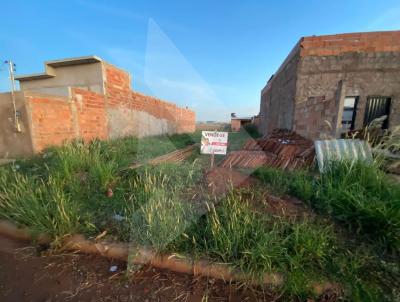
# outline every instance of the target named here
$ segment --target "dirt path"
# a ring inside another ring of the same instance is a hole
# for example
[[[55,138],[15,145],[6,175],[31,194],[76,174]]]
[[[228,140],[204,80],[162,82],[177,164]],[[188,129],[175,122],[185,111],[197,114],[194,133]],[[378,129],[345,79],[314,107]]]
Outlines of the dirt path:
[[[40,254],[35,247],[0,236],[0,301],[42,301],[46,302],[61,301],[186,301],[190,302],[199,301],[272,301],[272,296],[268,293],[257,292],[249,289],[238,289],[237,286],[226,284],[220,281],[201,278],[146,267],[128,277],[125,263],[112,261],[101,257],[75,254],[50,254],[46,252]],[[112,274],[109,270],[112,265],[116,265],[119,269]]]

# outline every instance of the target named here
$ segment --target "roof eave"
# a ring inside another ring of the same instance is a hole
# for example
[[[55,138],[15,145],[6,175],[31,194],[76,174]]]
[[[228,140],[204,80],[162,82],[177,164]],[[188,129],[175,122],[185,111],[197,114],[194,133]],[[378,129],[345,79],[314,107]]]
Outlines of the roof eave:
[[[51,75],[47,73],[35,73],[33,74],[27,74],[23,75],[15,76],[15,80],[24,81],[34,80],[41,79],[45,79],[54,77],[54,75]]]
[[[102,62],[101,58],[97,56],[81,56],[83,57],[68,58],[57,60],[46,61],[44,64],[48,66],[55,67],[67,66],[85,64],[95,63]]]
[[[102,59],[96,56],[84,56],[80,57],[72,58],[68,58],[57,60],[53,60],[44,62],[45,72],[15,76],[15,79],[21,81],[27,81],[34,80],[51,78],[55,76],[55,68],[59,67],[68,66],[87,64],[97,63],[102,62]]]

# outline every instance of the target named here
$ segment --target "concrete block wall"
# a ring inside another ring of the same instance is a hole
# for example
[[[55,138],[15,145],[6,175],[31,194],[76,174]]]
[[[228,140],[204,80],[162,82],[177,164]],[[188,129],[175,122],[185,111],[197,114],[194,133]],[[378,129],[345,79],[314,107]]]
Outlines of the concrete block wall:
[[[372,52],[370,53],[347,53],[336,56],[309,56],[301,58],[297,76],[297,87],[295,103],[295,121],[293,129],[303,135],[316,139],[326,134],[338,136],[341,119],[341,110],[345,96],[358,96],[359,100],[357,106],[355,124],[355,130],[364,127],[364,118],[367,100],[368,96],[380,96],[391,97],[391,110],[389,116],[389,129],[400,124],[400,52]],[[334,128],[331,132],[327,130],[325,120],[330,122]],[[320,110],[320,113],[313,116],[310,112]],[[304,107],[308,108],[308,113],[303,111]],[[316,102],[316,98],[322,100]]]
[[[302,38],[271,80],[262,91],[260,106],[261,132],[267,133],[275,128],[286,128],[294,130],[310,139],[317,139],[328,135],[337,137],[340,132],[343,105],[345,96],[359,96],[354,127],[358,129],[363,127],[367,100],[369,96],[391,97],[391,109],[389,117],[389,129],[400,124],[400,31],[385,32],[344,34]],[[282,123],[283,119],[290,123]]]
[[[318,138],[324,135],[333,135],[333,128],[336,122],[336,103],[332,100],[328,100],[323,96],[318,97],[309,97],[306,102],[297,103],[296,106],[293,130],[297,132],[297,133],[306,137],[314,138]]]
[[[297,44],[291,52],[272,79],[271,78],[261,92],[259,129],[262,134],[270,133],[273,129],[282,128],[290,129],[293,127],[294,107],[294,102],[296,91],[297,72],[300,56],[299,46]]]

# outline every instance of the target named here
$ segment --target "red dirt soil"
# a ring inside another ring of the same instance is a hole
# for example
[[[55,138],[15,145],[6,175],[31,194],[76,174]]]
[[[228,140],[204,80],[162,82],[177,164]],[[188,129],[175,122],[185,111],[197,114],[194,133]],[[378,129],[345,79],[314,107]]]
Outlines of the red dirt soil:
[[[40,256],[37,248],[25,243],[13,240],[0,236],[0,301],[102,301],[185,301],[189,302],[206,301],[272,301],[275,297],[269,292],[257,292],[253,290],[241,288],[213,279],[197,278],[190,275],[174,273],[149,267],[145,267],[132,274],[126,274],[126,263],[118,261],[112,261],[103,257],[78,254],[49,254],[45,252]],[[119,269],[113,273],[108,271],[112,265],[116,265]]]
[[[234,169],[217,167],[206,173],[206,181],[209,191],[212,195],[220,197],[228,192],[231,188],[240,189],[247,189],[248,192],[253,192],[252,188],[258,186],[258,190],[256,191],[262,194],[251,196],[249,198],[256,208],[260,208],[260,210],[276,215],[290,217],[301,217],[313,215],[312,211],[304,205],[304,203],[294,197],[286,196],[281,198],[273,195],[254,177],[241,172]]]
[[[310,217],[314,215],[310,208],[306,207],[303,202],[293,197],[287,196],[281,198],[267,193],[265,199],[266,211],[275,215],[289,217],[297,218],[309,216]]]
[[[217,196],[222,195],[228,192],[232,188],[241,188],[250,187],[253,183],[257,181],[254,177],[251,176],[233,169],[217,167],[213,169],[206,173],[206,177],[207,185],[209,189],[212,194]]]

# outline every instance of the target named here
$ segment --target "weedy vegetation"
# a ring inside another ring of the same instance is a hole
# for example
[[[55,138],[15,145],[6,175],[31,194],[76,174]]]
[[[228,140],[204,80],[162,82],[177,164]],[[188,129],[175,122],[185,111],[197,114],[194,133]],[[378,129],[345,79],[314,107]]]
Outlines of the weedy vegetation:
[[[281,195],[286,194],[293,195],[306,202],[320,213],[327,214],[348,228],[349,232],[366,237],[380,246],[384,250],[400,251],[400,186],[389,177],[375,164],[370,165],[360,162],[332,162],[327,171],[318,177],[313,177],[303,172],[285,172],[267,168],[262,168],[255,172],[256,176],[269,186],[273,192]]]
[[[62,147],[50,148],[31,159],[18,161],[0,168],[0,217],[28,227],[35,233],[45,233],[55,239],[75,233],[95,236],[105,231],[110,239],[130,242],[153,249],[159,253],[172,252],[191,257],[229,264],[233,268],[245,272],[250,280],[261,281],[265,273],[282,273],[285,279],[282,287],[273,289],[282,293],[284,300],[304,300],[314,296],[314,285],[326,281],[339,284],[344,298],[353,301],[387,301],[399,299],[400,277],[399,260],[400,240],[400,188],[375,164],[336,162],[322,175],[309,171],[286,172],[269,168],[258,169],[253,175],[271,192],[282,197],[286,195],[295,196],[309,206],[316,214],[293,219],[260,211],[249,196],[241,190],[233,190],[221,198],[204,194],[193,199],[203,187],[204,169],[209,165],[209,159],[195,152],[187,161],[178,164],[146,165],[146,160],[199,141],[200,132],[193,135],[180,135],[145,138],[125,138],[106,142],[96,141],[89,143],[76,141]],[[230,134],[230,150],[237,150],[249,135],[244,131]],[[143,163],[142,168],[126,169],[131,163]]]

